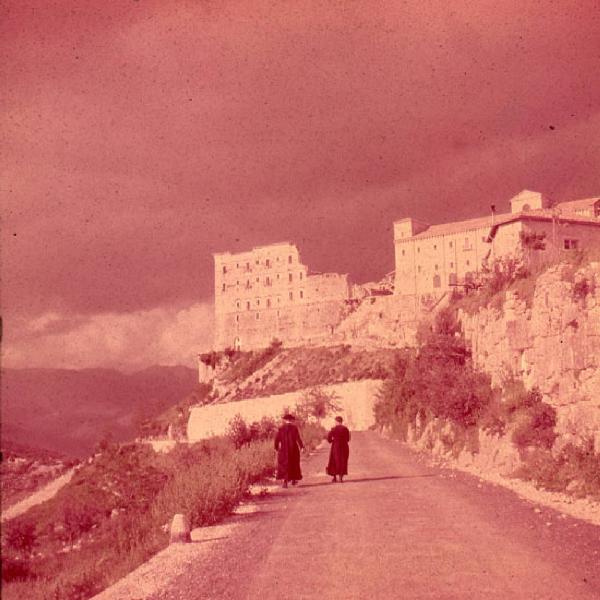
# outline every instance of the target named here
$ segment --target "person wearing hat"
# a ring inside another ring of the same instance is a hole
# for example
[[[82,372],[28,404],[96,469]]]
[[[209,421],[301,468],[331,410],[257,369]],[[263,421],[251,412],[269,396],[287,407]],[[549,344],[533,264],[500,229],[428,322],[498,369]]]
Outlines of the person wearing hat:
[[[295,420],[294,416],[288,413],[283,416],[284,422],[277,432],[275,439],[275,448],[278,454],[277,473],[277,479],[283,480],[283,487],[287,489],[289,480],[294,485],[302,479],[302,475],[300,465],[300,450],[304,448],[298,429],[293,422]]]
[[[342,424],[343,420],[341,416],[335,417],[336,425],[330,431],[327,437],[328,442],[331,444],[329,460],[327,467],[327,473],[333,477],[331,482],[337,482],[337,476],[342,483],[344,475],[347,475],[348,469],[349,448],[350,434],[349,429]]]

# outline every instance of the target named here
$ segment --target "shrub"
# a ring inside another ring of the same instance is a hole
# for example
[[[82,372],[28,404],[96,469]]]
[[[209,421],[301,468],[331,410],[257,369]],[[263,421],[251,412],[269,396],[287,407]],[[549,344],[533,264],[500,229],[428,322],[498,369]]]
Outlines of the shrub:
[[[12,520],[5,524],[2,531],[3,539],[3,545],[20,558],[28,558],[31,554],[37,542],[36,530],[35,523],[30,521],[16,520]]]
[[[234,446],[238,449],[245,445],[255,441],[263,440],[272,438],[277,430],[277,425],[274,419],[268,417],[264,417],[258,422],[254,422],[248,425],[242,417],[238,414],[231,420],[226,436],[233,442]]]
[[[517,474],[521,478],[532,481],[541,487],[550,491],[566,492],[581,497],[589,497],[600,500],[600,454],[595,453],[593,439],[588,439],[582,446],[566,445],[556,457],[548,450],[539,448],[529,452],[522,466]]]
[[[572,293],[572,297],[574,301],[584,301],[587,296],[594,293],[595,288],[594,281],[587,278],[581,278],[573,283]]]
[[[471,362],[470,352],[460,334],[453,311],[440,311],[429,332],[423,332],[422,346],[416,355],[406,354],[396,362],[394,376],[381,387],[375,406],[375,417],[378,425],[396,428],[405,433],[408,425],[413,424],[418,414],[426,419],[435,417],[446,419],[465,429],[476,424],[491,400],[492,394],[489,377],[475,370]]]
[[[527,391],[521,382],[511,381],[506,383],[507,391],[505,406],[505,420],[513,424],[512,442],[521,450],[531,447],[550,449],[556,437],[554,430],[556,423],[556,412],[554,408],[543,401],[541,393],[537,388]]]
[[[331,414],[340,410],[340,406],[337,401],[339,397],[334,391],[328,392],[321,387],[316,386],[309,389],[305,392],[296,408],[296,414],[299,419],[303,421],[315,420],[319,421]]]
[[[3,598],[88,598],[136,567],[167,544],[169,535],[162,529],[176,512],[188,512],[194,525],[216,522],[227,514],[244,493],[248,484],[272,472],[274,465],[272,440],[251,442],[236,450],[230,440],[221,438],[194,445],[178,447],[168,455],[155,454],[149,447],[137,445],[111,446],[80,469],[55,497],[9,522],[3,529]],[[262,424],[265,431],[273,424]]]

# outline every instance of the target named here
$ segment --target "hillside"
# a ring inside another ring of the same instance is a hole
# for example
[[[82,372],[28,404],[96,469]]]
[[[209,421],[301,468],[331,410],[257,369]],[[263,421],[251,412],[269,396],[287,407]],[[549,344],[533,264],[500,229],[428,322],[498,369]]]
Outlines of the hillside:
[[[2,378],[2,445],[11,442],[76,457],[86,456],[102,438],[110,437],[116,441],[130,440],[135,436],[137,423],[162,412],[179,401],[193,390],[197,381],[197,371],[184,367],[160,367],[156,366],[130,374],[108,369],[65,370],[61,369],[5,369]]]
[[[217,363],[214,374],[210,368],[206,370],[206,380],[214,380],[215,398],[220,402],[235,401],[257,397],[298,391],[308,387],[371,379],[385,379],[391,374],[396,360],[406,351],[384,348],[367,350],[344,345],[329,347],[284,348],[276,344],[262,351],[237,352],[227,356],[221,352],[203,357],[208,362],[213,361]]]
[[[3,511],[8,507],[21,500],[42,487],[51,480],[61,475],[72,465],[73,461],[64,456],[57,453],[30,447],[26,445],[2,440],[2,460],[0,466],[0,487]]]

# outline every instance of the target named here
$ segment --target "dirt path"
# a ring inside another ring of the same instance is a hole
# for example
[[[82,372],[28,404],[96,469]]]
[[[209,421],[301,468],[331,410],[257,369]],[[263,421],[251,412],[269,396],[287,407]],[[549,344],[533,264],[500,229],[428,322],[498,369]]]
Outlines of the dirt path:
[[[72,469],[48,483],[37,491],[11,506],[1,513],[1,518],[2,522],[16,517],[24,513],[33,506],[46,501],[53,497],[62,487],[68,483],[73,475],[75,470]]]
[[[326,449],[315,454],[304,467],[308,475],[299,488],[286,490],[261,502],[259,511],[245,516],[244,524],[219,538],[208,540],[210,552],[197,552],[193,561],[170,582],[167,589],[153,596],[155,600],[215,598],[282,599],[386,598],[421,599],[542,599],[571,600],[600,598],[600,528],[520,499],[511,491],[482,482],[468,475],[421,465],[415,455],[396,442],[383,439],[373,433],[354,434],[351,447],[350,478],[343,484],[331,484],[322,471],[326,461]]]

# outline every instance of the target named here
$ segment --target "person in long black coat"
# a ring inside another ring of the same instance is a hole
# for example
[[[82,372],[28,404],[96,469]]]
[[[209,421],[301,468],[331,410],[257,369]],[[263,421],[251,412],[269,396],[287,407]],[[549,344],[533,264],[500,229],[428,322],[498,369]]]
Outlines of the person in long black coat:
[[[337,416],[335,420],[337,423],[330,431],[327,437],[328,442],[331,444],[327,473],[333,477],[332,482],[337,482],[338,475],[342,483],[344,475],[347,475],[348,469],[349,448],[350,434],[348,428],[343,425],[343,420],[341,416]]]
[[[275,448],[278,454],[277,475],[277,479],[283,480],[283,487],[287,487],[290,480],[294,486],[302,477],[300,462],[300,450],[304,448],[298,429],[294,423],[294,417],[287,413],[283,418],[285,422],[278,430],[275,439]]]

